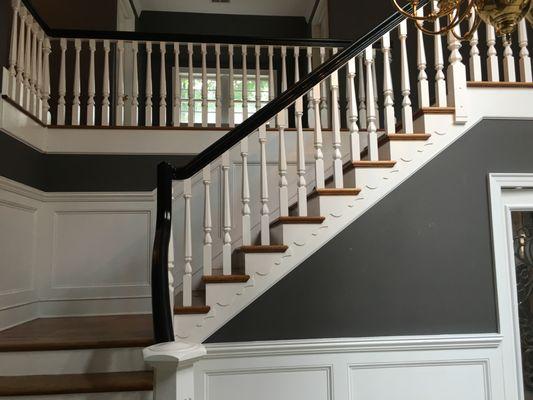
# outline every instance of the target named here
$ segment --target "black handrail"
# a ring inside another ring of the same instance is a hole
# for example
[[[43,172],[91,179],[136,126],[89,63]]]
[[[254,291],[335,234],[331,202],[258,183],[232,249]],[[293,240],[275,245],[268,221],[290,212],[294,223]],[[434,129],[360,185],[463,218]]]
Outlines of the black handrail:
[[[344,48],[353,42],[349,40],[336,39],[288,38],[241,36],[219,35],[200,35],[184,34],[113,31],[72,30],[68,29],[53,29],[42,19],[29,0],[21,0],[26,8],[47,35],[51,38],[66,38],[89,39],[112,40],[137,41],[171,42],[190,43],[232,44],[241,45],[265,45],[282,46],[323,47],[333,47]]]
[[[171,227],[171,195],[172,179],[179,180],[187,179],[191,177],[271,119],[326,78],[379,39],[401,22],[404,18],[400,13],[396,12],[375,28],[313,71],[305,78],[293,85],[246,120],[196,156],[182,168],[174,168],[163,162],[158,167],[158,194],[156,232],[152,269],[152,298],[154,330],[156,342],[173,341],[172,324],[172,319],[173,313],[170,307],[168,281],[168,249]],[[429,0],[420,0],[419,5],[424,6]],[[410,11],[412,7],[408,4],[403,10]]]

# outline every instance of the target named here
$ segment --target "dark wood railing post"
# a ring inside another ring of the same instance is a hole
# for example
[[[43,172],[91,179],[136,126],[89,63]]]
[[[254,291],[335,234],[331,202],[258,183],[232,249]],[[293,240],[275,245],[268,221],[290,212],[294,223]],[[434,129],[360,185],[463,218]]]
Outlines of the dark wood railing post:
[[[173,170],[172,166],[167,163],[159,163],[157,170],[157,206],[156,229],[152,260],[152,273],[151,278],[153,325],[155,342],[158,343],[174,341],[173,324],[173,310],[171,310],[168,269],[168,253],[172,223],[172,186]]]

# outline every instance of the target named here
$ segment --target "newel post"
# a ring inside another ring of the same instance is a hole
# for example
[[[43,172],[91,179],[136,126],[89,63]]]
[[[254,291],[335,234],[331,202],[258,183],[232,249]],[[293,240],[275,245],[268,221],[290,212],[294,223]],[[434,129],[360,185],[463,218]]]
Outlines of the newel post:
[[[448,32],[448,49],[450,52],[449,61],[449,65],[447,69],[448,97],[448,106],[455,107],[455,124],[465,124],[468,119],[467,111],[466,84],[466,68],[462,61],[462,57],[460,52],[461,44],[460,40],[456,38],[460,36],[460,29],[457,25],[453,31]]]

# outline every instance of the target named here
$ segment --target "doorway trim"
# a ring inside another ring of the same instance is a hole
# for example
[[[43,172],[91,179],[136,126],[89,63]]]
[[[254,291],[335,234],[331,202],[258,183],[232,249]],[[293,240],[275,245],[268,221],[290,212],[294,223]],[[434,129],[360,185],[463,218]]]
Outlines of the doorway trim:
[[[510,400],[516,399],[524,400],[520,343],[520,333],[518,321],[518,310],[516,288],[515,265],[512,241],[512,228],[511,211],[533,211],[533,174],[521,173],[491,173],[488,178],[489,184],[495,276],[499,330],[503,338],[501,344],[503,368],[504,375],[503,379],[505,399]]]

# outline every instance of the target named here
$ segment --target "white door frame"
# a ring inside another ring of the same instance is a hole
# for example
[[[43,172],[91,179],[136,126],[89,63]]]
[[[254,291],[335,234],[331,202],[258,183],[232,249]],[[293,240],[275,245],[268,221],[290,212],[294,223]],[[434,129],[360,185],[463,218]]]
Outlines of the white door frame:
[[[503,173],[490,173],[489,177],[490,199],[494,256],[499,330],[503,338],[502,343],[502,359],[503,363],[505,400],[524,400],[520,343],[520,335],[518,317],[514,253],[512,245],[512,230],[511,211],[533,211],[533,174]]]

